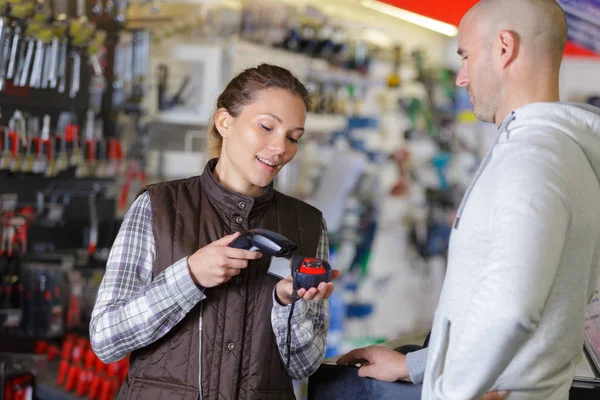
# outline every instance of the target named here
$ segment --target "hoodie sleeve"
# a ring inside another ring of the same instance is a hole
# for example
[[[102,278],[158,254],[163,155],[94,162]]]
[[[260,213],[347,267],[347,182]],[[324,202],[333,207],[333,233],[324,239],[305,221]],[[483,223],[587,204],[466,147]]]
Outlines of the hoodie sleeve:
[[[543,141],[512,138],[497,145],[486,173],[491,183],[490,204],[476,205],[480,207],[491,207],[491,250],[486,261],[477,273],[481,276],[480,284],[467,307],[463,330],[453,335],[442,371],[431,383],[435,399],[471,399],[480,398],[491,389],[497,379],[537,327],[544,312],[544,308],[556,275],[570,219],[569,192],[564,163],[544,145]]]

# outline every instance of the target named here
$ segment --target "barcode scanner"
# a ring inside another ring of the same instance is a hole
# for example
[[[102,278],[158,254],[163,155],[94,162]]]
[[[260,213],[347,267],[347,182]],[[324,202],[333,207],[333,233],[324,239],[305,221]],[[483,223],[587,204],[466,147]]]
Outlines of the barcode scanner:
[[[283,257],[288,259],[291,257],[291,253],[297,249],[297,245],[284,236],[269,230],[261,228],[255,228],[242,233],[234,242],[230,244],[230,247],[255,251],[259,251],[266,254],[277,257]]]

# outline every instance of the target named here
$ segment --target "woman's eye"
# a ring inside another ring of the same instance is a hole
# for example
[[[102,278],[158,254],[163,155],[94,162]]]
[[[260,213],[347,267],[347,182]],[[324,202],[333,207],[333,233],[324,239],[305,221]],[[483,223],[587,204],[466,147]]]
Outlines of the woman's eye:
[[[272,128],[270,128],[262,124],[260,124],[261,128],[266,131],[270,131],[268,132],[272,131]]]
[[[296,139],[292,137],[288,137],[288,139],[293,143],[299,144],[297,143],[299,143],[299,139]]]

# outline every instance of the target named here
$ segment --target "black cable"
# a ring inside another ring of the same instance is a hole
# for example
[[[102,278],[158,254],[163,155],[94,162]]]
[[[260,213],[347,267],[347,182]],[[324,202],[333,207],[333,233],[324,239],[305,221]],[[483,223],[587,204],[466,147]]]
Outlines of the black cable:
[[[292,302],[290,311],[288,319],[287,334],[286,344],[287,348],[287,360],[286,367],[289,371],[291,356],[291,337],[292,319],[295,306],[297,293],[295,287],[292,292]]]

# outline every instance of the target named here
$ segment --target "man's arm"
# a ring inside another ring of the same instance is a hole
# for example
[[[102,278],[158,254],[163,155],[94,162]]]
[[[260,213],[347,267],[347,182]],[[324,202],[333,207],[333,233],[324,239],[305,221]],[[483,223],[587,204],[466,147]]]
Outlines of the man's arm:
[[[448,353],[439,376],[434,376],[433,381],[428,383],[434,389],[435,399],[479,398],[491,387],[525,342],[538,326],[560,262],[566,233],[570,218],[567,183],[564,177],[564,168],[559,159],[542,145],[538,146],[512,139],[497,146],[493,155],[489,179],[494,185],[489,197],[492,203],[480,206],[491,208],[491,251],[487,261],[479,271],[473,271],[481,276],[481,280],[467,308],[463,329],[449,345]]]
[[[415,384],[422,384],[425,372],[427,360],[429,352],[429,348],[424,348],[417,351],[411,352],[406,355],[406,366],[408,370],[409,377],[411,382]]]

